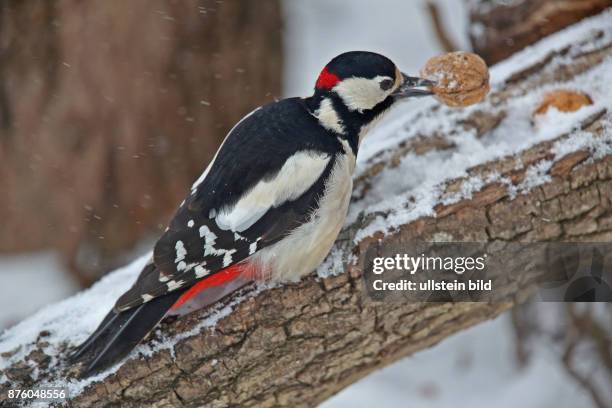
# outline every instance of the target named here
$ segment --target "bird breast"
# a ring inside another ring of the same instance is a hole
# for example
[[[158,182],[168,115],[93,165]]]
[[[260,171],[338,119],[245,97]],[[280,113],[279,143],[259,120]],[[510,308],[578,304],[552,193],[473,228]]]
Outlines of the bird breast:
[[[355,157],[347,143],[343,142],[343,146],[345,150],[344,154],[340,153],[335,156],[335,163],[325,184],[325,190],[318,207],[312,214],[307,222],[292,231],[290,235],[273,245],[260,251],[254,255],[254,260],[260,264],[260,268],[269,274],[268,278],[274,281],[296,281],[318,267],[326,257],[344,224],[352,192],[352,175],[355,164]]]

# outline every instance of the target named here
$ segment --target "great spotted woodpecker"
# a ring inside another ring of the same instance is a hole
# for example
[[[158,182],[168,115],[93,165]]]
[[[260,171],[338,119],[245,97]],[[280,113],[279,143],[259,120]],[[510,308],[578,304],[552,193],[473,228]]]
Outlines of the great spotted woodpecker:
[[[431,94],[422,87],[433,85],[429,81],[403,74],[390,59],[376,53],[356,51],[340,54],[327,64],[318,77],[313,95],[305,98],[289,98],[255,109],[232,128],[211,162],[196,182],[154,248],[152,257],[130,289],[122,295],[92,335],[72,353],[70,361],[83,365],[82,375],[88,375],[110,366],[126,355],[169,313],[182,313],[212,302],[254,279],[268,279],[278,281],[294,281],[314,270],[328,253],[344,222],[352,190],[352,175],[360,143],[372,124],[383,116],[395,102],[403,98]]]

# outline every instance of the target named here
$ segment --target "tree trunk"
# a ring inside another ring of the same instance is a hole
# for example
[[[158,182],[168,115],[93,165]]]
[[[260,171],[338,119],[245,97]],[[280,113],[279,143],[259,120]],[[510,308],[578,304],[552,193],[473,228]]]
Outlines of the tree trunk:
[[[612,0],[530,0],[503,2],[488,0],[466,0],[468,7],[470,22],[469,35],[474,52],[483,57],[488,64],[493,64],[502,60],[549,34],[556,32],[586,17],[597,14],[606,8],[612,6]]]
[[[51,247],[59,249],[73,268],[91,272],[91,278],[120,261],[116,257],[149,235],[158,235],[190,184],[197,178],[232,125],[255,106],[268,102],[281,94],[282,62],[281,15],[279,1],[262,2],[198,0],[65,1],[22,1],[2,1],[0,12],[0,210],[4,217],[0,235],[0,251],[28,251]]]
[[[342,232],[326,266],[345,273],[322,279],[313,274],[300,282],[267,289],[248,288],[225,301],[232,309],[212,327],[201,325],[212,311],[200,311],[161,325],[165,337],[176,339],[172,347],[126,361],[118,370],[71,396],[73,407],[198,406],[315,406],[355,381],[392,362],[433,345],[456,332],[496,316],[532,295],[538,271],[516,268],[513,282],[499,270],[490,272],[499,296],[494,303],[432,303],[372,301],[365,293],[363,271],[373,244],[382,255],[392,254],[412,241],[473,241],[491,243],[487,248],[491,256],[503,256],[505,244],[513,242],[574,241],[612,241],[612,155],[578,147],[575,151],[560,153],[553,148],[558,140],[577,138],[586,132],[611,144],[608,105],[583,120],[578,128],[554,140],[538,143],[514,156],[509,156],[471,168],[466,176],[445,183],[446,197],[463,190],[471,177],[495,174],[509,183],[493,182],[484,185],[468,199],[436,206],[436,216],[420,218],[384,234],[378,233],[357,241],[358,232],[376,220],[386,219],[387,213],[366,214]],[[452,154],[455,148],[444,129],[469,128],[485,139],[510,112],[511,101],[542,86],[567,83],[602,66],[612,55],[612,26],[560,39],[556,44],[496,85],[482,109],[472,109],[466,118],[449,109],[437,107],[418,115],[411,125],[437,117],[438,121],[425,127],[429,133],[400,143],[370,160],[368,170],[355,181],[355,203],[367,197],[376,178],[392,170],[405,155],[444,150]],[[3,372],[9,380],[3,388],[32,387],[47,381],[52,383],[72,374],[56,359],[43,365],[36,362],[53,334],[45,333],[36,344],[23,344],[24,349],[31,351],[26,363],[17,363]],[[514,196],[511,187],[520,186],[530,172],[541,163],[550,163],[546,181]],[[32,376],[33,366],[38,367],[36,381]]]

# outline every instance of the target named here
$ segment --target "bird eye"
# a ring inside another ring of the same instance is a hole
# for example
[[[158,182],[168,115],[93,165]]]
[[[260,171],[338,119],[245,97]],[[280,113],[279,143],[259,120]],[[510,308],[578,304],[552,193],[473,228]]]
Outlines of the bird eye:
[[[390,79],[385,79],[381,81],[380,81],[379,85],[382,90],[388,90],[392,87],[393,83],[394,82]]]

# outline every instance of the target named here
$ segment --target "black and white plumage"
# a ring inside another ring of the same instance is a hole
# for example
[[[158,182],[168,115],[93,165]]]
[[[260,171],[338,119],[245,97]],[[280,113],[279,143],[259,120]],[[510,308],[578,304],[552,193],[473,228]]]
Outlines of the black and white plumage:
[[[239,278],[250,279],[296,280],[315,269],[327,255],[344,222],[352,190],[352,175],[360,142],[370,126],[400,98],[430,94],[416,87],[429,83],[405,75],[386,57],[370,52],[349,52],[334,58],[319,75],[313,96],[306,98],[289,98],[256,109],[234,126],[209,165],[179,208],[166,231],[155,245],[152,258],[130,290],[123,294],[92,336],[75,351],[72,361],[85,363],[85,375],[109,366],[128,353],[167,313],[202,293],[210,294],[213,287],[236,288],[229,283]],[[221,289],[204,302],[211,303],[227,292]]]

